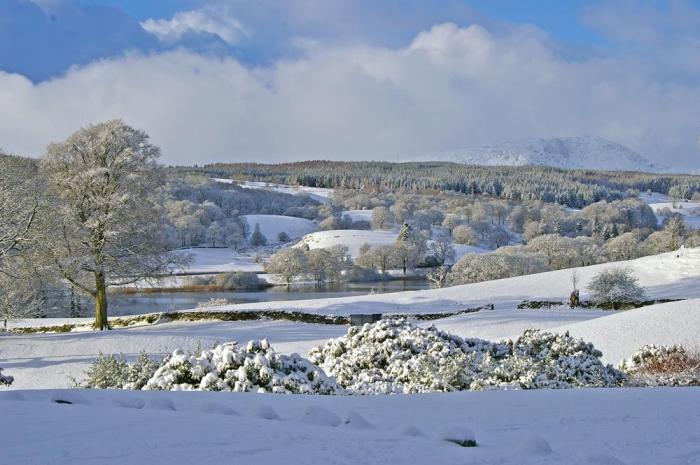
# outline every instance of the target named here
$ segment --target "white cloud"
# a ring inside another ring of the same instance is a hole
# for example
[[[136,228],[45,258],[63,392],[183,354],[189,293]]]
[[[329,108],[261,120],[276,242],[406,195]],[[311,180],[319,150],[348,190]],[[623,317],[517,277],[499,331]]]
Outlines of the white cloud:
[[[180,50],[156,55],[132,55],[71,70],[66,76],[36,85],[17,75],[0,74],[0,145],[13,152],[40,155],[48,142],[62,139],[85,123],[117,117],[148,131],[156,144],[162,146],[165,162],[190,164],[208,161],[280,161],[292,159],[400,159],[427,152],[529,137],[589,134],[601,136],[628,145],[653,161],[664,164],[696,167],[697,111],[700,106],[700,87],[695,80],[669,83],[659,76],[652,63],[624,57],[593,57],[578,61],[562,60],[542,32],[526,27],[513,29],[505,35],[495,35],[477,25],[464,28],[444,23],[420,34],[405,48],[314,46],[303,58],[282,60],[268,68],[249,68],[230,58],[204,57]]]
[[[205,33],[215,35],[230,45],[234,45],[249,34],[236,17],[232,8],[220,3],[220,5],[208,5],[196,10],[178,12],[170,19],[148,19],[141,23],[142,27],[166,43],[175,43],[188,33]]]

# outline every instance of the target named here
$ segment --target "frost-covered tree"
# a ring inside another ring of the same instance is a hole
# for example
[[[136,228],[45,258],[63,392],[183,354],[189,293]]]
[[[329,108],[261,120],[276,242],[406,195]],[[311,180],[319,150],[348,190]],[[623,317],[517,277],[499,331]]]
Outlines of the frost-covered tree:
[[[267,239],[265,235],[261,231],[260,224],[256,222],[253,233],[251,234],[250,241],[251,246],[257,247],[261,246],[265,246],[267,243]]]
[[[644,299],[644,289],[638,284],[638,280],[631,270],[624,268],[609,268],[600,272],[593,277],[588,286],[588,289],[591,294],[591,298],[595,303],[602,304],[613,305],[638,302]]]
[[[131,283],[167,272],[172,265],[182,261],[182,257],[169,253],[163,232],[165,217],[159,196],[163,183],[156,161],[160,154],[159,149],[151,144],[146,132],[130,127],[118,119],[81,128],[64,142],[49,145],[46,157],[42,161],[42,170],[54,201],[52,208],[52,234],[45,251],[51,263],[65,280],[84,293],[95,299],[95,329],[108,329],[108,304],[107,291],[110,286]]]
[[[18,253],[32,242],[37,232],[36,225],[37,217],[43,204],[36,180],[36,171],[33,163],[28,160],[6,155],[0,151],[0,270],[4,269],[2,264],[13,255]]]
[[[444,265],[448,261],[454,260],[455,256],[455,250],[452,244],[452,237],[447,233],[445,232],[438,235],[430,244],[430,253],[440,265]]]
[[[271,256],[269,262],[265,264],[265,270],[269,273],[278,274],[288,286],[293,279],[302,276],[308,272],[308,263],[306,255],[302,249],[296,248],[287,248],[280,251]]]
[[[627,232],[613,238],[605,244],[605,249],[609,256],[614,260],[631,260],[640,256],[639,238],[636,232]]]
[[[478,239],[475,232],[470,226],[462,225],[457,225],[452,232],[452,236],[455,243],[474,246],[478,244]]]
[[[439,266],[432,270],[426,275],[426,279],[428,280],[430,287],[434,289],[442,288],[446,286],[448,282],[449,274],[447,267],[443,266]]]
[[[282,231],[280,233],[279,231],[277,238],[278,242],[283,243],[289,242],[290,241],[290,237],[289,236],[286,232]]]
[[[381,206],[375,207],[372,211],[372,228],[380,230],[389,228],[394,222],[394,217],[390,210],[385,207]]]

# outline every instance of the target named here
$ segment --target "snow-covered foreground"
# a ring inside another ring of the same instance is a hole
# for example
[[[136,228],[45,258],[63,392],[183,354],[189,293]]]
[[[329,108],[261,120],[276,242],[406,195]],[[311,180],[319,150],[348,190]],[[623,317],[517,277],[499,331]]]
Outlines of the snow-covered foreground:
[[[207,463],[286,464],[453,464],[690,465],[700,462],[700,388],[672,389],[602,389],[541,391],[468,392],[448,394],[347,397],[295,396],[214,392],[32,391],[0,393],[0,416],[8,427],[3,432],[2,462],[16,464],[146,464]],[[473,431],[478,447],[464,448],[442,438],[449,436],[469,434],[464,428]]]

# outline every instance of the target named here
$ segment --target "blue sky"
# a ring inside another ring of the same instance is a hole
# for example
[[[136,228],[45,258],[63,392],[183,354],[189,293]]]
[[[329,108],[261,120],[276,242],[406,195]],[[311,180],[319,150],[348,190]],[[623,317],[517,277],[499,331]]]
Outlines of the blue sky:
[[[47,144],[94,120],[118,117],[147,130],[163,149],[165,161],[186,163],[219,160],[251,160],[405,158],[425,153],[517,139],[590,134],[625,144],[656,163],[700,169],[696,142],[700,129],[700,0],[431,0],[0,0],[0,147],[12,152],[39,156]]]

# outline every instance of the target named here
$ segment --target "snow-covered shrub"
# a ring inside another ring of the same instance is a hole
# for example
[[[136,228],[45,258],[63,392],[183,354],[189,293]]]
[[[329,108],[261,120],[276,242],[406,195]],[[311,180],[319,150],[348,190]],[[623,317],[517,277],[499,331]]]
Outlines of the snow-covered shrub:
[[[463,339],[438,330],[434,327],[418,328],[408,320],[395,318],[383,320],[373,324],[350,328],[346,336],[330,340],[324,346],[311,349],[310,360],[320,366],[348,391],[361,394],[390,393],[406,393],[459,390],[559,388],[615,386],[624,383],[624,376],[612,367],[601,363],[600,354],[592,345],[566,335],[558,335],[529,329],[518,340],[495,343],[478,339]]]
[[[265,286],[265,281],[259,278],[258,274],[251,272],[242,272],[230,272],[220,273],[215,276],[214,282],[218,287],[229,290],[244,289],[258,289]]]
[[[638,280],[630,270],[625,268],[610,268],[600,272],[594,276],[588,286],[588,290],[591,292],[591,300],[597,304],[604,304],[613,305],[638,302],[644,300],[644,289],[638,285]]]
[[[568,334],[557,334],[535,330],[526,330],[518,339],[509,344],[510,350],[509,354],[488,367],[488,371],[471,385],[471,389],[500,388],[511,387],[525,389],[554,388],[609,387],[622,385],[625,381],[624,375],[609,365],[604,365],[600,360],[602,353],[591,344],[572,337]]]
[[[134,363],[129,363],[123,355],[105,355],[100,353],[97,358],[85,372],[86,377],[82,382],[73,382],[77,387],[86,388],[106,389],[110,388],[123,389],[141,389],[156,371],[159,365],[157,361],[151,359],[145,352],[141,352]]]
[[[14,377],[7,375],[3,375],[2,372],[3,368],[0,368],[0,386],[4,385],[5,386],[10,386],[14,381]]]
[[[484,341],[474,341],[475,350],[462,350],[466,343],[463,339],[438,330],[434,327],[426,328],[415,327],[408,319],[397,318],[382,320],[373,324],[350,328],[346,336],[330,340],[322,347],[315,347],[310,353],[310,360],[323,368],[329,375],[334,376],[339,384],[350,391],[365,394],[394,393],[407,393],[460,390],[468,389],[471,381],[467,373],[467,366],[479,366],[488,353],[497,358],[506,347]]]
[[[244,346],[231,342],[218,345],[212,349],[203,351],[198,355],[187,354],[181,350],[174,351],[150,379],[144,388],[150,390],[181,390],[242,391],[309,394],[333,394],[339,391],[337,384],[319,369],[297,354],[287,355],[277,354],[266,340],[250,341]]]
[[[645,345],[630,358],[622,363],[620,369],[629,375],[633,384],[649,386],[700,386],[700,354],[690,351],[679,345],[667,346]]]

